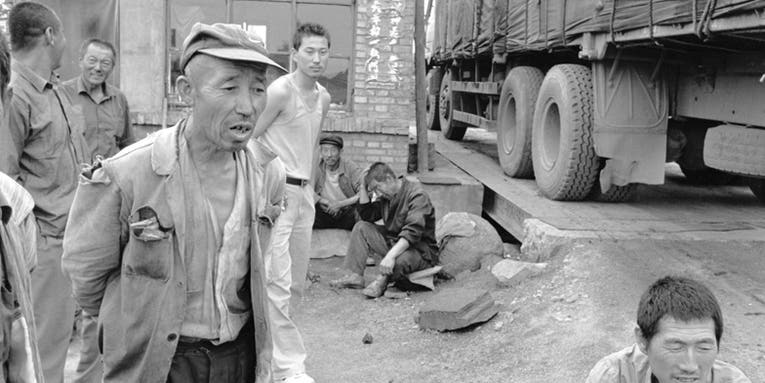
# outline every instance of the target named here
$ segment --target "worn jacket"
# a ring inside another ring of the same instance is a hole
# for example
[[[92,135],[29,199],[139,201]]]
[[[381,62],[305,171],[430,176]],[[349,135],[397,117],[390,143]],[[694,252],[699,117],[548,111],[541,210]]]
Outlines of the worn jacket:
[[[339,166],[339,171],[338,180],[339,186],[346,198],[350,198],[357,194],[360,187],[362,172],[356,163],[340,157]],[[317,195],[322,195],[323,190],[326,178],[326,170],[327,166],[323,160],[321,160],[314,176],[314,189]]]
[[[374,202],[359,205],[359,213],[362,220],[374,222],[382,218],[386,232],[386,238],[391,241],[403,238],[407,240],[411,248],[417,249],[427,261],[434,265],[438,263],[438,249],[435,237],[435,210],[427,194],[419,184],[412,183],[402,178],[402,186],[398,193],[390,200],[382,198]]]
[[[71,278],[75,299],[86,312],[99,315],[99,330],[102,335],[105,382],[165,382],[178,341],[186,301],[186,278],[184,260],[186,209],[192,208],[184,203],[184,180],[180,176],[178,161],[178,135],[182,128],[183,121],[174,127],[163,130],[125,149],[115,156],[83,172],[70,216],[64,242],[63,269]],[[251,230],[249,291],[255,331],[254,342],[256,353],[256,382],[268,382],[272,343],[266,312],[266,295],[264,271],[257,219],[262,201],[258,196],[270,186],[264,184],[264,167],[247,148],[247,179],[254,197],[251,201]],[[130,224],[148,218],[157,218],[159,227],[151,232],[130,229]]]

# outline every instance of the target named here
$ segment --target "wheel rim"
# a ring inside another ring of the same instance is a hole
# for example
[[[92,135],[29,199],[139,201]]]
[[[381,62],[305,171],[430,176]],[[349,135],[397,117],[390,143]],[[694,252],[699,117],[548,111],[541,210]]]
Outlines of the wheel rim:
[[[450,106],[449,87],[448,83],[444,83],[440,96],[439,103],[439,111],[440,115],[444,120],[448,121],[450,117]]]
[[[516,123],[516,103],[514,97],[510,97],[502,111],[502,117],[503,125],[501,128],[503,132],[502,148],[504,153],[508,154],[514,149],[517,128]]]
[[[555,102],[548,102],[544,110],[544,116],[542,128],[542,137],[543,141],[542,150],[542,164],[546,170],[553,168],[557,160],[559,152],[561,127],[560,126],[560,114],[558,106]]]

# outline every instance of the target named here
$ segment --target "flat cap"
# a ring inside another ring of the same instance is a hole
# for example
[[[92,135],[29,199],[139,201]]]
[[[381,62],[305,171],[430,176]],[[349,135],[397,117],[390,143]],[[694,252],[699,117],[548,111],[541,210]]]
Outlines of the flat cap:
[[[247,31],[236,25],[217,23],[211,25],[200,23],[195,23],[184,41],[180,62],[181,71],[195,54],[200,53],[227,60],[260,63],[274,67],[282,71],[287,72],[284,68],[269,58],[263,40],[257,34]]]
[[[329,144],[334,145],[341,149],[343,148],[344,143],[342,137],[341,137],[337,135],[325,135],[320,138],[319,144]]]

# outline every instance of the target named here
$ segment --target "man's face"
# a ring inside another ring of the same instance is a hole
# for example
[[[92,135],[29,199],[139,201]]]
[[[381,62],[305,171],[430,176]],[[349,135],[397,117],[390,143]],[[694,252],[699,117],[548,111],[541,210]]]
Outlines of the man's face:
[[[370,180],[370,184],[368,186],[367,190],[376,194],[389,200],[393,198],[398,191],[396,179],[392,177],[388,176],[384,181]]]
[[[340,159],[340,155],[341,151],[338,147],[332,144],[320,144],[320,154],[322,159],[327,166],[334,167],[338,163]]]
[[[312,78],[319,78],[325,72],[329,56],[329,45],[327,39],[321,36],[306,36],[302,38],[300,46],[298,50],[294,52],[293,57],[299,71]]]
[[[114,56],[110,49],[94,44],[90,44],[80,60],[79,65],[82,72],[82,77],[87,86],[99,86],[104,83],[111,73],[114,67]]]
[[[679,321],[666,316],[660,320],[657,333],[646,347],[644,340],[640,347],[648,357],[652,371],[660,383],[711,383],[711,370],[718,353],[718,345],[715,337],[714,322],[711,318],[704,320],[694,320],[689,322]]]
[[[192,86],[191,95],[193,122],[195,129],[203,129],[205,138],[218,150],[236,151],[244,148],[251,136],[256,122],[266,103],[266,79],[264,71],[247,64],[240,64],[207,56],[199,56],[193,60],[205,60],[190,74]]]

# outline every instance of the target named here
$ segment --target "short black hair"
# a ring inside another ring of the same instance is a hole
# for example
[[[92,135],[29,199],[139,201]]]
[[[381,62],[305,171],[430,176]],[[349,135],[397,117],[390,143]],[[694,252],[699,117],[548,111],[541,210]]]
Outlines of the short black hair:
[[[369,185],[372,180],[379,182],[384,182],[390,177],[394,179],[397,177],[390,166],[383,162],[376,162],[371,165],[365,177],[365,185]]]
[[[670,317],[679,321],[706,320],[711,318],[714,322],[715,334],[718,346],[723,332],[723,320],[720,305],[711,291],[704,285],[694,280],[678,276],[666,276],[656,281],[645,291],[640,300],[637,313],[637,323],[643,337],[648,344],[657,333],[660,320],[665,317]]]
[[[297,29],[293,37],[293,49],[298,50],[302,43],[302,39],[305,37],[314,36],[325,37],[329,48],[331,45],[331,41],[329,33],[324,26],[316,23],[302,23]]]
[[[86,52],[90,45],[93,45],[110,50],[116,60],[117,54],[116,50],[113,44],[107,41],[97,38],[88,38],[81,44],[80,49],[80,58],[83,58]]]
[[[39,38],[44,35],[47,28],[51,28],[55,32],[60,32],[62,26],[60,21],[54,11],[45,5],[33,2],[22,2],[13,6],[9,14],[7,23],[10,35],[11,46],[14,51],[20,51],[27,50],[35,46]]]
[[[4,35],[0,34],[0,101],[4,100],[8,84],[10,80],[11,67],[11,59],[8,44]]]

